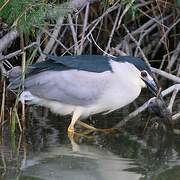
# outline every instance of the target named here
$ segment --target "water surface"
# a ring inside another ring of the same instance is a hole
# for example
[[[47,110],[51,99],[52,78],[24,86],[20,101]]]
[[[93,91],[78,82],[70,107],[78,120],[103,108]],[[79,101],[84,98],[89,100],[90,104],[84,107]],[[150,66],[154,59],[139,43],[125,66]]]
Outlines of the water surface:
[[[67,130],[70,121],[70,117],[60,117],[51,113],[46,109],[38,107],[28,107],[26,115],[26,135],[22,136],[19,132],[14,136],[10,136],[7,117],[4,134],[1,132],[0,179],[15,180],[13,179],[30,180],[71,180],[117,180],[121,179],[130,180],[143,180],[154,179],[152,180],[180,179],[180,136],[176,133],[166,135],[156,130],[148,129],[145,135],[141,126],[143,127],[148,114],[146,111],[143,117],[139,116],[131,121],[130,124],[136,125],[131,128],[124,128],[120,130],[109,133],[92,132],[88,134],[80,127],[76,126],[76,131],[80,133],[85,133],[84,136],[75,135],[73,140],[68,139]],[[113,126],[131,110],[131,107],[127,107],[122,110],[114,112],[106,116],[96,115],[84,122],[100,128],[107,128]]]

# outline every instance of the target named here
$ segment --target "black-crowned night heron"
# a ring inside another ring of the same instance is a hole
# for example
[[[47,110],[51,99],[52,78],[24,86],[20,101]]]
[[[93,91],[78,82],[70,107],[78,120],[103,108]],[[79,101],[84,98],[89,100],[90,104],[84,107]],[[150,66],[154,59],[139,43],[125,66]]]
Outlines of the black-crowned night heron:
[[[91,115],[104,112],[108,113],[127,105],[133,101],[139,96],[141,89],[146,87],[153,92],[154,96],[158,93],[158,89],[153,79],[153,75],[147,64],[139,58],[128,56],[121,56],[113,58],[111,57],[96,55],[88,55],[70,56],[58,57],[46,54],[49,60],[38,63],[29,66],[25,77],[24,84],[25,91],[21,94],[19,99],[30,104],[36,104],[50,108],[54,112],[63,115],[72,114],[72,119],[68,129],[69,132],[74,132],[74,126],[76,122],[89,128],[89,126],[79,120],[87,117]],[[19,87],[21,75],[15,76],[11,75],[13,71],[9,71],[10,82],[8,88],[16,91]]]

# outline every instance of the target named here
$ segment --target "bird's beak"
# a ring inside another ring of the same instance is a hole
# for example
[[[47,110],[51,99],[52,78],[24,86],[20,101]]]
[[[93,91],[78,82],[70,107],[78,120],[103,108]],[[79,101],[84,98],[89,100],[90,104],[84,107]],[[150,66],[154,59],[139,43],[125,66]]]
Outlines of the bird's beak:
[[[157,95],[159,91],[159,90],[154,80],[150,80],[147,78],[143,78],[142,80],[144,81],[148,89],[156,96],[157,96]],[[159,97],[162,102],[165,103],[165,102],[161,93],[160,93]]]
[[[145,83],[148,89],[156,96],[157,96],[158,92],[158,88],[155,82],[153,81],[155,80],[150,80],[147,78],[142,78],[142,79]]]

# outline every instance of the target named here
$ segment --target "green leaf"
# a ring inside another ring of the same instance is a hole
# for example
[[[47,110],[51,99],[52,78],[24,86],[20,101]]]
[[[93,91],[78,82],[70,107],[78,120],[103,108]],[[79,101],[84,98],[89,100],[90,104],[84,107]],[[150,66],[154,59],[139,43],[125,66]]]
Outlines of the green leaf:
[[[49,10],[50,11],[53,7],[53,3],[49,4],[45,3],[48,1],[44,0],[12,0],[7,3],[7,4],[0,12],[0,18],[8,24],[9,28],[13,25],[17,26],[20,25],[26,35],[27,36],[32,35],[33,37],[35,30],[35,29],[37,26],[41,26],[42,24],[46,24],[47,22],[45,18],[45,16]]]

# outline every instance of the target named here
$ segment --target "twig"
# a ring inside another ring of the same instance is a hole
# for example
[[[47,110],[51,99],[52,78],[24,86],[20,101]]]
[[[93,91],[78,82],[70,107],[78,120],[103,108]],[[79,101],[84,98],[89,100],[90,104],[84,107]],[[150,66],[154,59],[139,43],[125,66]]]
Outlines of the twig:
[[[180,112],[178,112],[178,113],[172,116],[172,120],[174,121],[180,118]]]
[[[71,55],[73,54],[70,52],[69,53],[69,48],[68,50],[66,46],[65,48],[65,46],[60,40],[56,39],[57,38],[52,35],[54,34],[50,34],[47,30],[44,29],[44,33],[45,31],[50,37],[54,39],[54,41],[61,45],[66,51],[67,52]],[[37,61],[38,63],[39,61],[39,57]],[[48,46],[47,44],[46,48]],[[44,56],[44,55],[43,54],[43,56]]]
[[[106,55],[114,58],[117,56],[114,56],[106,52],[98,45],[94,39],[92,34],[91,33],[91,37],[93,41],[98,48],[99,49]]]
[[[2,6],[0,7],[0,11],[6,6],[9,1],[10,0],[6,0]]]
[[[0,52],[3,52],[6,48],[10,46],[15,39],[19,36],[19,33],[16,31],[12,30],[9,32],[0,39]]]
[[[17,111],[15,111],[17,121],[18,121],[19,128],[22,133],[22,129],[21,125]],[[25,130],[23,126],[23,132]]]
[[[167,29],[169,29],[169,28],[160,22],[155,18],[153,18],[144,12],[139,8],[136,9],[138,10],[143,14],[149,18],[154,20],[155,22],[164,27]]]
[[[23,130],[25,133],[25,104],[24,99],[20,102],[22,102],[22,114],[23,126]],[[26,74],[25,73],[26,59],[26,53],[25,50],[22,56],[22,73]],[[23,82],[22,83],[22,93],[24,90],[24,76],[22,79]]]
[[[63,20],[64,22],[64,15],[65,17],[66,13],[71,12],[75,9],[80,9],[85,6],[88,2],[88,0],[83,0],[79,1],[80,0],[74,0],[69,2],[69,8],[65,8],[67,7],[63,4],[61,7],[61,12],[62,12],[60,17],[58,18],[57,23],[57,24],[54,31],[50,37],[51,37],[49,41],[44,50],[45,53],[49,53],[53,47],[55,42],[56,41],[62,26]],[[45,57],[45,56],[41,54],[42,55],[38,58],[37,62],[38,62],[42,61]],[[69,51],[71,49],[67,49],[66,47],[66,52],[64,53],[68,52],[72,55]],[[93,3],[97,1],[98,0],[92,0],[89,2]]]
[[[171,69],[178,58],[178,56],[180,53],[180,42],[179,42],[175,50],[175,51],[171,57],[170,63],[169,63],[167,68],[170,70],[171,70]],[[179,17],[179,19],[180,19],[180,18]]]
[[[148,61],[148,60],[145,55],[139,44],[129,31],[125,25],[123,23],[123,26],[130,37],[135,43],[137,46],[137,47],[141,53],[143,57],[144,61],[145,60],[149,67],[151,67]]]
[[[0,70],[2,75],[5,75],[7,71],[6,70],[3,63],[0,61]],[[3,57],[2,53],[0,53],[0,58]]]
[[[162,96],[166,96],[166,95],[171,93],[171,92],[175,90],[173,89],[178,89],[176,90],[180,91],[180,84],[176,84],[172,86],[163,91],[162,90],[162,94],[161,92]]]
[[[1,173],[1,177],[3,178],[5,176],[7,168],[5,156],[5,150],[4,137],[4,131],[2,131],[1,134],[1,157],[3,165],[4,172]]]
[[[104,17],[105,16],[111,12],[117,9],[119,6],[117,4],[121,1],[119,0],[113,5],[113,6],[109,8],[99,17],[86,27],[86,32],[93,24],[93,26],[88,33],[84,38],[84,40],[90,38],[88,37],[92,35],[91,34],[99,23],[100,21],[101,23],[101,21]],[[72,49],[73,47],[77,45],[78,44],[74,44],[74,45],[67,49],[62,55],[62,56]],[[80,40],[76,43],[80,43],[81,40]]]
[[[26,52],[24,50],[24,39],[23,30],[21,26],[22,25],[19,25],[20,35],[20,44],[22,52],[23,52],[22,57],[22,72],[21,76],[22,86],[22,94],[24,91],[24,83],[25,75],[26,59]],[[24,97],[22,100],[22,112],[23,128],[23,132],[25,132],[25,106]],[[16,112],[17,114],[17,111]]]
[[[95,20],[88,26],[87,27],[86,32],[88,28],[93,25],[93,26],[86,36],[85,38],[89,37],[93,31],[99,23],[100,21],[101,23],[101,21],[106,15],[115,10],[118,8],[119,8],[120,5],[116,5],[118,4],[120,0],[118,0],[113,6],[109,8],[99,17]]]
[[[177,77],[179,77],[180,75],[180,64],[176,65],[178,66],[177,69],[178,67]]]
[[[127,54],[120,50],[116,48],[111,48],[111,50],[112,54],[116,53],[120,56],[129,56]]]
[[[156,47],[155,51],[154,49],[153,58],[154,56],[161,45],[162,41],[163,42],[167,52],[168,60],[169,64],[168,62],[168,67],[166,67],[170,70],[171,70],[170,67],[170,62],[171,64],[170,58],[170,54],[168,46],[168,38],[167,40],[169,32],[175,27],[173,26],[175,26],[180,22],[180,18],[178,18],[177,21],[170,26],[167,31],[165,31],[164,26],[163,27],[161,23],[163,35],[160,40]]]
[[[154,19],[156,18],[153,18],[151,19],[145,23],[137,29],[131,33],[133,34],[131,35],[135,35],[140,33],[146,29],[154,25],[155,24]]]
[[[75,50],[75,54],[79,55],[79,50],[78,45],[77,34],[73,25],[70,25],[71,30],[74,42],[76,45],[74,46]],[[71,16],[71,14],[68,14],[68,20],[70,24],[73,24]]]
[[[16,51],[5,56],[0,57],[0,61],[3,61],[7,59],[11,59],[13,57],[23,54],[23,51],[21,50],[17,50],[19,51]],[[28,50],[27,49],[32,47],[33,46],[37,45],[37,42],[34,42],[29,45],[25,47],[24,46],[24,50]]]
[[[6,61],[3,61],[3,64],[7,66],[9,69],[13,68],[13,66],[8,60],[4,60]]]
[[[163,35],[159,41],[153,53],[152,54],[152,58],[154,58],[156,54],[158,51],[158,50],[160,47],[163,41],[164,42],[165,42],[164,39],[167,38],[169,32],[173,29],[174,25],[174,23],[172,26],[167,29],[167,31],[164,30],[164,34]],[[169,56],[169,51],[167,51],[167,56]],[[170,14],[169,17],[172,17],[172,14]],[[162,23],[161,25],[163,25]]]
[[[6,87],[6,82],[4,78],[3,80],[3,88],[2,101],[1,108],[1,112],[0,116],[1,114],[0,119],[0,123],[2,123],[2,131],[4,131],[4,121],[5,107],[5,98],[6,90],[5,85]]]
[[[18,23],[19,21],[23,16],[24,15],[26,15],[27,11],[31,11],[33,7],[37,6],[35,5],[30,5],[30,7],[26,8],[20,16],[19,15],[17,19],[16,19],[11,27],[11,30],[13,28],[18,24],[20,23]]]
[[[21,146],[22,136],[24,134],[21,133],[19,137],[17,149],[17,156],[19,157],[20,150]]]
[[[79,54],[82,54],[84,42],[86,40],[84,39],[86,28],[88,21],[89,7],[89,1],[86,6],[85,17],[84,16],[83,30],[81,40]]]
[[[135,37],[139,34],[143,34],[140,37],[139,41],[142,41],[144,37],[148,37],[146,35],[152,31],[156,26],[157,28],[157,23],[155,23],[155,18],[152,18],[137,29],[135,31],[131,32],[131,35]],[[117,49],[125,50],[122,48],[128,46],[126,45],[128,40],[126,40],[129,35],[127,35],[121,43],[116,46],[116,50]],[[165,21],[169,19],[172,15],[169,15],[160,20],[160,22],[163,21]],[[128,49],[128,52],[126,48],[126,52],[128,55],[132,55],[132,53],[130,53]],[[135,50],[136,54],[138,49],[136,44],[134,44],[134,45],[136,49],[136,52]],[[139,47],[141,44],[141,42],[139,42]],[[131,44],[127,45],[130,46],[130,45]],[[131,47],[130,51],[132,49]]]
[[[154,24],[146,30],[142,30],[142,32],[145,32],[141,35],[140,35],[138,43],[140,47],[142,41],[145,36],[156,28],[157,24]],[[135,56],[137,56],[138,48],[138,47],[137,45],[135,52]]]
[[[108,50],[109,50],[112,39],[115,31],[115,29],[117,25],[120,14],[121,9],[121,5],[118,9],[118,10],[114,24],[111,32],[107,46],[105,50],[106,53]]]
[[[178,92],[178,89],[175,88],[172,95],[169,103],[168,108],[172,114],[172,109],[175,99],[176,96]]]
[[[145,125],[143,132],[145,134],[147,127],[151,118],[151,112],[149,112],[148,118]]]
[[[133,1],[130,1],[130,3],[126,5],[126,7],[123,12],[119,20],[118,27],[117,28],[118,30],[121,24],[121,22],[124,16],[133,4],[135,0],[131,0]]]
[[[169,79],[174,81],[175,82],[180,83],[180,78],[175,76],[176,75],[173,75],[164,71],[151,67],[152,72],[157,73],[162,76]]]
[[[57,21],[57,24],[53,33],[50,35],[50,33],[48,32],[49,34],[47,34],[51,37],[49,41],[44,50],[45,53],[49,53],[51,50],[54,44],[57,39],[57,38],[62,26],[60,25],[63,23],[64,19],[64,17],[59,17]],[[45,57],[42,53],[41,54],[37,61],[38,62],[42,61]]]
[[[156,101],[157,105],[159,103],[157,102],[162,90],[162,88],[160,87],[156,97]]]

